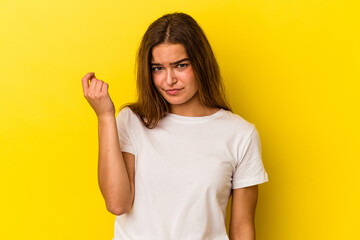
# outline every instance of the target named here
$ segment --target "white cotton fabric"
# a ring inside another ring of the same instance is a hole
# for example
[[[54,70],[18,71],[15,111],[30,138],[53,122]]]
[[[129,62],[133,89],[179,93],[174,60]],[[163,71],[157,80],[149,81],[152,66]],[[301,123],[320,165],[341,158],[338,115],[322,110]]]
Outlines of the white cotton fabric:
[[[261,155],[261,145],[258,132],[254,124],[250,123],[238,115],[222,109],[211,115],[200,117],[188,117],[170,113],[160,120],[158,126],[153,129],[147,129],[129,107],[125,107],[119,113],[116,118],[121,150],[135,155],[135,196],[133,205],[130,211],[122,215],[116,215],[113,240],[228,240],[226,229],[226,208],[232,189],[240,188],[263,183],[268,181],[268,176],[264,168]]]

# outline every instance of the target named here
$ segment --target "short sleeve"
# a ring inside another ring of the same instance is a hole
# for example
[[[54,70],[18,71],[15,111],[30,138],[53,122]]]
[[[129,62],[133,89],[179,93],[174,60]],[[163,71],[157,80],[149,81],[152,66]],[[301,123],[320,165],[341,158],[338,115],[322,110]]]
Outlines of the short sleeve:
[[[123,108],[119,113],[117,116],[116,121],[117,128],[120,146],[121,151],[124,152],[128,152],[134,155],[135,155],[135,148],[132,140],[130,131],[131,129],[131,123],[130,112],[131,110],[127,108]]]
[[[232,189],[242,188],[245,187],[260,184],[268,181],[268,176],[264,168],[262,160],[262,150],[260,138],[259,134],[255,126],[254,126],[250,135],[244,146],[246,146],[244,150],[239,152],[243,153],[241,158],[236,167],[235,172],[233,175],[232,184]]]

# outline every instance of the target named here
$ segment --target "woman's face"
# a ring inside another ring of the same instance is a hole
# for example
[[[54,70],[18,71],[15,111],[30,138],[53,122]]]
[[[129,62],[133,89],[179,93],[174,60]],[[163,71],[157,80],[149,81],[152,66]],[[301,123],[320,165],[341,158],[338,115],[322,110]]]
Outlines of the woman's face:
[[[151,68],[153,80],[157,90],[169,103],[171,107],[171,112],[175,112],[181,108],[188,107],[197,107],[200,103],[198,95],[198,88],[195,76],[190,62],[187,55],[186,50],[182,44],[163,43],[154,47],[152,51]]]

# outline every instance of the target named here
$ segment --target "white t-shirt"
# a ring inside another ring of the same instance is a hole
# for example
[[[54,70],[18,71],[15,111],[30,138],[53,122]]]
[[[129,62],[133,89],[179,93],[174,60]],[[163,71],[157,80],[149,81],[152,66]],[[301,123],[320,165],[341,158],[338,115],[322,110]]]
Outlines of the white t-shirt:
[[[262,162],[260,138],[254,124],[248,122],[240,116],[223,109],[209,116],[197,117],[182,116],[170,113],[160,120],[156,128],[149,129],[142,125],[141,121],[129,107],[125,107],[119,113],[116,119],[121,150],[135,155],[135,196],[133,205],[130,211],[122,215],[116,215],[113,240],[228,240],[226,229],[226,208],[232,189],[240,188],[258,184],[268,181],[268,177]]]

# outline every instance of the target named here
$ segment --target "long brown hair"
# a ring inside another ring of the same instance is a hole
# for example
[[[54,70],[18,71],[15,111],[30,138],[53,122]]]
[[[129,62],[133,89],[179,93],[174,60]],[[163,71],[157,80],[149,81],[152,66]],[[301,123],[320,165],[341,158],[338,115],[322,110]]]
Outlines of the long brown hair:
[[[171,13],[163,16],[156,20],[149,26],[142,39],[137,55],[137,86],[138,98],[137,102],[123,105],[120,110],[127,106],[137,115],[145,126],[150,129],[156,127],[160,119],[168,113],[170,108],[169,104],[157,90],[153,82],[151,70],[152,49],[156,46],[162,43],[181,43],[185,48],[190,61],[199,87],[198,90],[200,101],[206,106],[214,108],[222,108],[226,110],[232,111],[230,106],[226,100],[224,89],[218,65],[210,45],[202,29],[192,17],[184,13]]]

